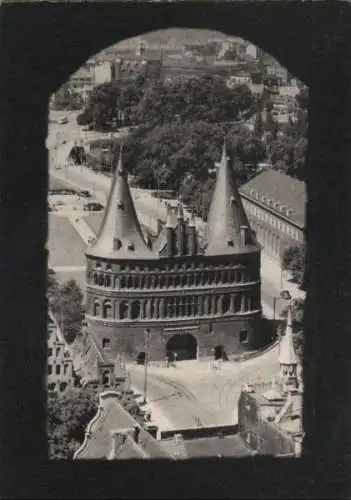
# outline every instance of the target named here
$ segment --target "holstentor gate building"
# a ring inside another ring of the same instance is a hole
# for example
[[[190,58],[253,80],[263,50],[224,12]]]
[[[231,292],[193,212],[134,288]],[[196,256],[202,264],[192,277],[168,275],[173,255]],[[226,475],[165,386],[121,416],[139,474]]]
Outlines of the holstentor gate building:
[[[177,210],[169,212],[167,222],[154,242],[146,241],[137,217],[121,155],[114,176],[101,228],[94,243],[87,251],[87,304],[86,309],[87,331],[112,360],[119,353],[136,358],[145,355],[145,330],[150,329],[150,360],[161,360],[176,353],[178,359],[211,356],[229,356],[262,346],[261,324],[260,271],[260,247],[250,226],[239,195],[224,143],[221,161],[218,165],[217,178],[205,232],[201,240],[196,230],[194,217],[185,220],[182,204],[178,204]]]

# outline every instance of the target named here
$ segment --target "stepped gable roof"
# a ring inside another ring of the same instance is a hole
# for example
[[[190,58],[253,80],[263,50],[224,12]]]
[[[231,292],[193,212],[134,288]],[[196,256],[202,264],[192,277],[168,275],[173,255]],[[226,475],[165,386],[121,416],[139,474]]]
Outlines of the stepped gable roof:
[[[260,202],[263,195],[268,199],[273,199],[274,201],[291,209],[292,211],[288,218],[293,221],[301,225],[305,225],[307,195],[305,183],[282,173],[269,169],[259,174],[240,188],[240,192],[255,200],[255,196],[251,194],[253,189],[258,195]],[[279,213],[279,209],[275,210]]]
[[[242,204],[240,196],[238,192],[232,169],[229,164],[226,149],[226,143],[224,142],[221,161],[217,166],[218,168],[215,189],[209,211],[205,232],[205,240],[206,244],[205,255],[222,255],[239,253],[254,252],[258,251],[260,247],[252,230]],[[240,234],[242,225],[247,227],[247,242],[243,247]]]
[[[185,226],[185,234],[189,237],[189,228],[195,227],[195,219],[193,213],[191,213],[189,219],[185,219],[184,208],[180,199],[177,205],[174,209],[171,205],[168,205],[166,222],[163,227],[158,236],[153,244],[153,250],[159,254],[160,254],[164,251],[167,244],[167,228],[172,228],[174,232],[174,238],[176,239],[178,236],[176,229],[181,221]],[[203,253],[202,247],[201,240],[198,233],[196,231],[197,245],[197,253]],[[174,244],[176,245],[176,241]]]
[[[113,177],[112,184],[104,214],[103,220],[95,241],[94,245],[86,251],[86,255],[100,258],[111,259],[154,259],[155,255],[148,247],[143,235],[134,204],[128,182],[128,177],[122,162],[122,150],[121,148],[118,164]]]
[[[136,420],[123,408],[119,401],[119,394],[114,391],[107,391],[99,395],[99,408],[96,414],[86,428],[85,438],[83,443],[74,455],[74,459],[104,459],[157,458],[172,458],[150,434],[140,426]],[[139,438],[137,443],[134,437],[134,430],[139,427]]]
[[[295,365],[298,363],[298,359],[295,350],[293,342],[292,316],[291,308],[290,306],[288,309],[287,325],[286,328],[286,332],[281,341],[280,346],[279,363],[282,365]]]

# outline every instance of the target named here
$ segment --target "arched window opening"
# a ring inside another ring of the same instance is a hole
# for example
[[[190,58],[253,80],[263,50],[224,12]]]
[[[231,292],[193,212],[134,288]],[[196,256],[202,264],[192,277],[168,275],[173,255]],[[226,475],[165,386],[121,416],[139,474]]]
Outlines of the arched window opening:
[[[93,316],[100,316],[100,303],[97,301],[95,301],[93,305]]]
[[[108,275],[106,275],[105,278],[105,287],[110,287],[111,285],[111,277]]]
[[[200,273],[196,273],[195,278],[195,285],[198,286],[201,284],[201,277]]]
[[[140,278],[140,288],[143,288],[141,289],[145,288],[145,278],[146,277],[142,276]]]
[[[111,347],[111,343],[109,338],[103,338],[102,341],[102,348],[105,349],[109,349]]]
[[[213,313],[212,302],[212,297],[208,297],[208,314],[212,314]]]
[[[132,319],[136,319],[140,317],[140,301],[133,301],[131,305],[131,317]]]
[[[104,371],[102,375],[102,384],[105,386],[109,386],[110,384],[110,372],[108,371]]]
[[[189,284],[190,286],[194,286],[195,282],[195,278],[194,274],[190,274],[189,277]]]
[[[229,311],[230,305],[230,296],[225,294],[222,300],[222,310],[223,314],[225,314]]]
[[[96,286],[98,283],[98,276],[95,272],[93,276],[93,281]]]
[[[215,297],[215,307],[214,314],[220,314],[220,305],[221,297],[217,295]]]
[[[175,287],[179,287],[181,283],[181,278],[178,274],[176,277],[175,275]]]
[[[133,288],[133,281],[131,276],[130,275],[127,279],[127,288]]]
[[[103,286],[104,284],[104,277],[103,275],[99,275],[98,278],[98,284],[99,286]]]
[[[187,274],[186,276],[185,274],[181,276],[181,286],[183,287],[187,286]]]
[[[67,386],[67,382],[61,382],[59,386],[59,391],[62,393],[66,390]]]
[[[112,306],[111,302],[107,301],[103,303],[103,318],[111,318],[112,316]]]
[[[241,305],[242,295],[240,294],[236,294],[234,300],[234,310],[235,312],[239,312],[241,309]]]
[[[125,288],[126,286],[126,281],[124,276],[120,278],[120,286],[121,288]]]
[[[119,308],[120,314],[120,319],[126,319],[128,316],[129,305],[127,301],[122,301],[120,304]]]

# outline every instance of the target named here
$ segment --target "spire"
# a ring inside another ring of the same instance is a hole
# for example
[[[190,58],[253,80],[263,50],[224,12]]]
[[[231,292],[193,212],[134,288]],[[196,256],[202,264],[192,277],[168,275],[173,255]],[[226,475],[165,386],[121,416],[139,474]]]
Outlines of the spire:
[[[148,259],[156,257],[149,248],[146,243],[139,223],[134,204],[128,183],[128,175],[123,165],[122,156],[122,146],[121,148],[118,163],[113,176],[111,188],[105,210],[103,221],[94,244],[87,252],[87,255],[102,258],[133,258]]]
[[[205,239],[207,246],[205,253],[207,255],[219,255],[236,253],[249,250],[257,251],[259,247],[253,232],[252,232],[238,192],[233,173],[228,161],[226,141],[224,141],[221,161],[216,165],[218,169],[215,189],[209,211],[205,233]],[[243,244],[242,232],[241,227],[247,227],[246,236]]]
[[[293,342],[292,316],[291,306],[289,306],[288,309],[286,332],[280,343],[280,348],[279,361],[280,365],[297,365],[298,361]]]

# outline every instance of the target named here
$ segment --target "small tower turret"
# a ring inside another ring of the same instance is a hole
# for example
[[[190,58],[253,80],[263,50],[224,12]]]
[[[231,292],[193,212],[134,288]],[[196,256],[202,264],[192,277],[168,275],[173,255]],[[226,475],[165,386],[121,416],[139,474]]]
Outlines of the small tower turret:
[[[191,213],[188,225],[188,243],[187,241],[188,251],[189,255],[195,255],[196,253],[197,248],[196,229],[194,213],[192,211]]]
[[[295,350],[293,342],[292,315],[291,305],[288,308],[288,314],[287,321],[286,332],[280,343],[279,363],[280,365],[280,378],[283,385],[287,390],[293,390],[298,388],[298,382],[297,371],[298,359]]]
[[[167,211],[166,230],[167,250],[167,255],[168,257],[172,257],[174,253],[174,243],[173,224],[173,220],[172,215],[171,208],[168,204]]]
[[[184,255],[185,251],[185,234],[184,213],[183,206],[181,198],[180,198],[178,202],[177,211],[177,224],[178,222],[177,229],[177,252],[179,256]]]

